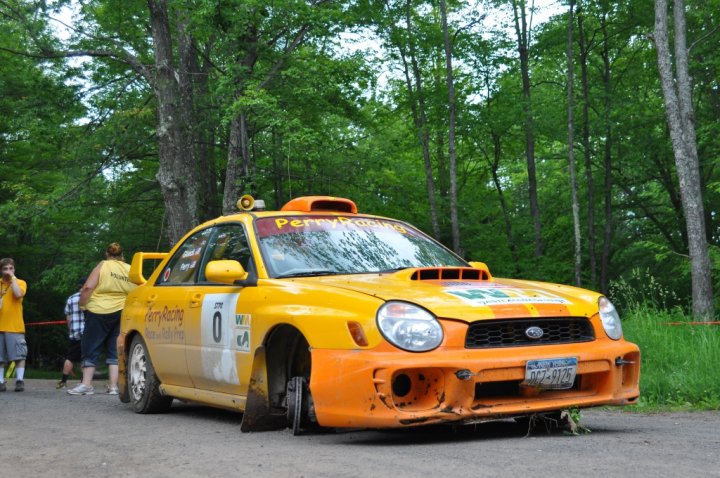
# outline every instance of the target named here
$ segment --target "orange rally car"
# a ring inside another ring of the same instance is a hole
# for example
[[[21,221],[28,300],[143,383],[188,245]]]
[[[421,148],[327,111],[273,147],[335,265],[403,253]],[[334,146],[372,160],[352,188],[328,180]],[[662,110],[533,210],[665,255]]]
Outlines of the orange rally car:
[[[316,196],[293,199],[279,211],[265,211],[248,196],[239,201],[242,212],[214,219],[190,231],[169,253],[136,253],[131,264],[131,280],[139,285],[128,297],[122,316],[118,348],[120,360],[120,398],[140,414],[168,410],[174,398],[243,412],[242,431],[289,428],[296,434],[317,427],[388,428],[444,423],[469,424],[495,419],[557,413],[567,408],[630,404],[637,401],[640,362],[639,347],[623,339],[620,319],[610,300],[600,294],[570,286],[493,277],[485,264],[465,261],[412,226],[396,220],[358,213],[356,205],[348,199]],[[147,280],[143,271],[159,260]]]

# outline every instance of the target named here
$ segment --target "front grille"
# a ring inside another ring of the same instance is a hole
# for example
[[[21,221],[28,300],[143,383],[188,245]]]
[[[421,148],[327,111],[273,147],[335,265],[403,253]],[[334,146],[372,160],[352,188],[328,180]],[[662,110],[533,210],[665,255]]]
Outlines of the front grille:
[[[569,317],[565,318],[512,319],[506,320],[490,320],[471,323],[467,332],[465,344],[465,348],[491,348],[525,346],[574,343],[592,341],[595,337],[592,325],[588,319],[583,317]],[[530,339],[525,332],[530,327],[539,327],[544,331],[540,339]]]

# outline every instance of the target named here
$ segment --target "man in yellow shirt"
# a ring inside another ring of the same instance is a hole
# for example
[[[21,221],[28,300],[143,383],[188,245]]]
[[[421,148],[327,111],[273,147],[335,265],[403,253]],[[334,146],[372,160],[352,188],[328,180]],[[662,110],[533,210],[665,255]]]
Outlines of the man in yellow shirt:
[[[26,282],[15,277],[15,264],[12,258],[1,258],[0,263],[0,268],[2,275],[0,282],[0,392],[7,391],[4,377],[6,364],[15,360],[16,368],[16,379],[15,392],[24,392],[24,382],[25,360],[27,356],[27,344],[25,338],[25,327],[23,317],[23,298],[27,289]]]

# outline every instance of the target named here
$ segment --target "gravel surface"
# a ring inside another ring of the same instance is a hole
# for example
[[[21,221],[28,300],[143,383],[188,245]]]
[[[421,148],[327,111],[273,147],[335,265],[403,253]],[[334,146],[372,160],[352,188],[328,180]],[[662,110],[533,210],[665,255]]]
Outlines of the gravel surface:
[[[242,415],[175,401],[169,413],[160,415],[137,415],[116,397],[100,393],[90,396],[71,396],[55,388],[52,380],[27,380],[25,393],[13,393],[14,382],[9,383],[8,391],[0,394],[0,469],[3,477],[84,476],[220,477],[250,474],[266,477],[431,477],[436,476],[513,477],[527,475],[535,477],[581,476],[586,477],[720,477],[720,412],[641,414],[615,410],[583,411],[581,424],[592,433],[576,436],[537,431],[527,437],[527,430],[511,421],[495,422],[457,430],[447,427],[386,431],[342,431],[293,437],[289,430],[243,434],[239,431]],[[96,390],[104,392],[104,383],[96,382]]]

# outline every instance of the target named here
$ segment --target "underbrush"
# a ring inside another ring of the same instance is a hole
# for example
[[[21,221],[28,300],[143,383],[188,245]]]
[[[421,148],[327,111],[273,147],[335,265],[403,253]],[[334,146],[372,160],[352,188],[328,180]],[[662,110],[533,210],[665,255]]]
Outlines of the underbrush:
[[[720,410],[720,326],[694,324],[692,319],[679,310],[673,311],[656,310],[643,306],[637,306],[623,315],[623,328],[626,339],[639,345],[641,352],[641,361],[640,400],[635,409],[645,411],[653,409],[679,409]]]

